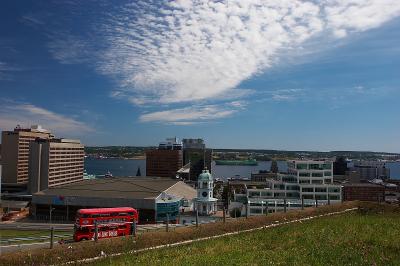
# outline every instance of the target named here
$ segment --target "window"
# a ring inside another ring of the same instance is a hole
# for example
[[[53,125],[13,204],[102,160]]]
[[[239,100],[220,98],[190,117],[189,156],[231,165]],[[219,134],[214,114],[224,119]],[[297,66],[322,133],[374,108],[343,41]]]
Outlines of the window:
[[[340,189],[336,187],[331,187],[331,189],[330,187],[328,191],[331,192],[335,193],[339,193]]]
[[[285,188],[284,184],[274,184],[274,187],[275,189],[284,190]]]
[[[325,184],[331,184],[332,183],[331,179],[325,179]]]
[[[312,180],[312,184],[323,184],[323,180]]]
[[[250,197],[259,197],[260,195],[260,193],[259,192],[251,191],[249,194]]]
[[[315,187],[315,192],[326,192],[326,188],[325,187],[323,188],[317,187],[316,189]]]
[[[312,173],[312,177],[321,177],[324,175],[322,173],[318,172],[316,173]]]
[[[320,165],[318,164],[310,164],[309,167],[309,169],[315,170],[319,170],[320,169]]]
[[[208,187],[208,183],[207,182],[203,182],[202,186],[203,188],[207,188]]]
[[[326,163],[322,165],[323,167],[323,169],[332,169],[332,164],[330,163]]]
[[[303,198],[306,199],[314,199],[313,196],[314,195],[303,195]]]
[[[258,214],[262,213],[262,210],[257,208],[258,209],[250,209],[250,212],[253,214]]]
[[[287,198],[299,198],[299,193],[297,192],[293,192],[291,193],[287,193]]]
[[[330,171],[325,171],[324,174],[324,176],[332,176],[332,172]]]
[[[300,180],[299,183],[304,184],[310,184],[310,181],[308,180]]]
[[[302,172],[300,172],[299,175],[301,177],[310,177],[310,173]]]
[[[314,189],[311,187],[304,187],[303,189],[302,187],[302,192],[314,192]]]
[[[319,200],[326,200],[327,198],[327,196],[325,195],[315,195],[315,198]]]
[[[261,196],[266,197],[271,197],[272,195],[272,193],[270,192],[261,192]]]
[[[340,199],[338,195],[329,195],[330,200],[339,200]]]
[[[300,164],[302,163],[296,165],[296,169],[307,169],[307,164]]]
[[[299,186],[295,185],[290,185],[285,188],[288,190],[294,190],[299,191]]]

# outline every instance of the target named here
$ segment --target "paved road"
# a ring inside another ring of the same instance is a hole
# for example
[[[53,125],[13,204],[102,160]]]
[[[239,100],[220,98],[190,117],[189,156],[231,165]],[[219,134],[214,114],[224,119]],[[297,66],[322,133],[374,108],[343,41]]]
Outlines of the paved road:
[[[11,223],[0,223],[0,230],[9,229],[16,230],[14,229],[21,230],[50,230],[51,227],[53,227],[58,231],[64,231],[73,230],[73,224],[59,224],[39,223],[30,223],[18,222],[15,222]]]
[[[49,230],[52,225],[56,230],[73,230],[73,224],[55,224],[33,223],[25,223],[15,222],[7,224],[3,223],[0,223],[0,231],[5,229],[20,230]],[[22,250],[29,250],[41,248],[48,248],[51,242],[48,241],[44,242],[5,245],[2,243],[0,247],[0,254],[4,254],[8,253],[15,252]],[[147,225],[138,225],[137,230],[139,234],[150,231],[165,230],[166,224],[149,224]],[[170,224],[170,229],[173,230],[177,227],[193,226],[195,224],[180,225]],[[55,246],[59,245],[56,240],[54,243]]]
[[[12,245],[0,246],[0,254],[3,254],[15,252],[23,250],[35,249],[40,248],[46,248],[50,246],[50,242],[42,242],[38,243],[34,243],[20,244]],[[55,245],[57,245],[56,242]]]

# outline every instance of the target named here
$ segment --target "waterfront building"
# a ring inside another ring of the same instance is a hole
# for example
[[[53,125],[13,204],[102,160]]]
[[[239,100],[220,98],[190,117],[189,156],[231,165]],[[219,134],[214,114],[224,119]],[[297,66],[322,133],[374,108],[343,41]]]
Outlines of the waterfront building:
[[[30,143],[29,168],[29,177],[28,190],[31,194],[42,190],[60,185],[63,185],[83,180],[84,168],[84,147],[79,140],[61,139],[38,139]]]
[[[146,175],[149,176],[166,177],[175,178],[178,171],[183,166],[183,162],[182,143],[176,138],[172,138],[160,143],[158,149],[154,150],[150,150],[146,152]]]
[[[186,165],[190,164],[189,179],[190,180],[196,181],[198,176],[202,173],[203,169],[208,169],[212,173],[211,165],[212,159],[212,149],[207,149],[203,139],[183,139],[183,165]]]
[[[341,185],[333,184],[333,175],[332,162],[324,160],[320,161],[315,160],[305,161],[288,161],[288,173],[282,174],[278,174],[276,178],[270,178],[263,182],[244,182],[244,193],[235,193],[234,198],[236,202],[243,202],[249,215],[261,215],[267,212],[274,212],[281,211],[285,209],[297,209],[303,207],[337,203],[342,202],[342,189]]]
[[[355,161],[352,170],[356,171],[359,175],[360,180],[371,180],[376,178],[381,179],[386,179],[390,177],[390,169],[386,168],[386,164],[385,162],[377,161]]]
[[[136,208],[139,212],[139,223],[146,223],[165,222],[168,216],[169,222],[178,222],[181,207],[186,207],[189,211],[193,210],[193,200],[196,196],[196,190],[183,182],[175,179],[156,177],[115,177],[111,179],[93,179],[50,188],[33,194],[30,214],[33,219],[42,220],[49,220],[51,215],[53,220],[74,220],[75,215],[77,210],[83,208],[98,208],[119,207],[123,206]]]
[[[28,179],[29,153],[30,143],[37,138],[48,139],[52,137],[49,131],[43,129],[39,124],[30,128],[22,128],[18,126],[12,131],[2,131],[2,146],[1,153],[3,168],[3,177],[2,181],[5,183],[14,184],[28,184]]]
[[[197,197],[195,200],[195,208],[200,215],[211,215],[216,213],[217,209],[217,199],[213,197],[213,189],[214,185],[213,178],[210,172],[206,169],[198,176],[197,183]]]

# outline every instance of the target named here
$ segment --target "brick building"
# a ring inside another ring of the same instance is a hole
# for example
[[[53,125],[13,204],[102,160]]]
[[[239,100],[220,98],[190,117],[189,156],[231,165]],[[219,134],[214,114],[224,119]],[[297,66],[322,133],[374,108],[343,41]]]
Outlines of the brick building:
[[[378,202],[380,201],[384,201],[385,197],[385,187],[381,185],[369,183],[347,183],[349,184],[344,184],[343,189],[343,200],[346,201],[351,201],[355,200],[364,201],[374,201]]]

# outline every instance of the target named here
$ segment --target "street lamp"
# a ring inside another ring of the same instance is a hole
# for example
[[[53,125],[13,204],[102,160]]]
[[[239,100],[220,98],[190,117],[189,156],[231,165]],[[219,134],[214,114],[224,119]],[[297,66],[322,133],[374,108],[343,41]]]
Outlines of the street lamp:
[[[53,208],[50,204],[50,211],[49,209],[50,218],[49,221],[51,225],[52,219],[52,214],[53,210],[55,210],[55,208]]]

